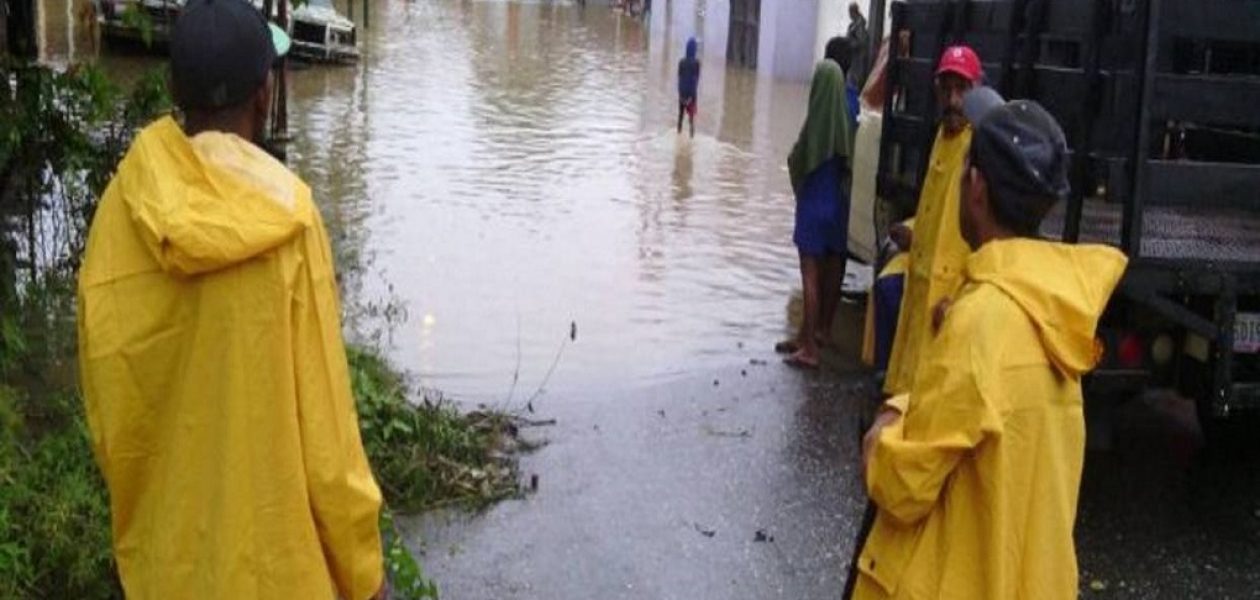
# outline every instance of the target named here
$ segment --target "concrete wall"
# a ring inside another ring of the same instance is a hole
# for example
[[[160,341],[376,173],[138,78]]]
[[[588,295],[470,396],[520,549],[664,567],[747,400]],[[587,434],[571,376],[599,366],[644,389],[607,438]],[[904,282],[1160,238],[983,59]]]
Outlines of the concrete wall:
[[[760,64],[772,64],[775,77],[788,80],[808,81],[812,74],[813,66],[816,61],[814,47],[817,35],[819,3],[835,0],[763,0],[763,19],[767,12],[776,14],[776,22],[773,27],[763,27],[762,32],[763,40],[772,32],[775,38],[773,42],[773,61],[764,61]],[[767,4],[774,8],[766,12]]]
[[[761,43],[759,47],[759,63],[763,71],[769,70],[775,77],[806,82],[812,74],[813,65],[823,58],[826,42],[833,37],[846,34],[850,21],[848,10],[850,0],[762,0]],[[868,13],[868,0],[858,0],[863,13]],[[889,20],[885,18],[885,29],[889,24]],[[891,5],[892,0],[888,0],[887,5]]]

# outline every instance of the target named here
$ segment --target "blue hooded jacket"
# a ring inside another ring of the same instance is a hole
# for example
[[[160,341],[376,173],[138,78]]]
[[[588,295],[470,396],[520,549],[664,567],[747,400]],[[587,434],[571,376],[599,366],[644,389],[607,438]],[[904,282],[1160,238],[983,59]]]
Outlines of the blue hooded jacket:
[[[700,74],[700,62],[696,59],[697,45],[695,38],[690,38],[687,43],[685,58],[680,60],[678,68],[678,91],[680,99],[692,99],[697,97],[698,82]]]

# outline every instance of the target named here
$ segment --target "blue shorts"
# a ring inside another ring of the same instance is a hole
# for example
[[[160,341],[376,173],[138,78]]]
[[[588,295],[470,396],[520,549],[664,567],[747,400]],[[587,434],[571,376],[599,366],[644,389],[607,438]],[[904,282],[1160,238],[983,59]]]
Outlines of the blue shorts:
[[[793,241],[802,255],[811,256],[844,255],[847,251],[847,233],[849,214],[849,195],[847,169],[841,157],[835,156],[822,164],[808,175],[797,196],[795,223]]]

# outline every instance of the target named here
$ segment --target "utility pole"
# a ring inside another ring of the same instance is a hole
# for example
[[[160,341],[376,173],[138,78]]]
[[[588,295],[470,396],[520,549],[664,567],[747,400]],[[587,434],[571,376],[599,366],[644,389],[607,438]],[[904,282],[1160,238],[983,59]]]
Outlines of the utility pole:
[[[286,145],[288,141],[287,120],[287,56],[277,60],[273,68],[273,80],[274,84],[271,102],[269,134],[266,143],[269,150],[283,161],[287,156],[287,150]],[[278,6],[275,0],[264,0],[264,14],[270,23],[272,14],[276,14],[277,25],[287,30],[288,10],[287,12],[288,0],[279,0]]]
[[[278,104],[276,126],[278,137],[286,144],[288,140],[287,87],[287,55],[280,59],[277,69],[276,85],[278,89]],[[278,24],[282,29],[289,30],[288,0],[279,0]]]

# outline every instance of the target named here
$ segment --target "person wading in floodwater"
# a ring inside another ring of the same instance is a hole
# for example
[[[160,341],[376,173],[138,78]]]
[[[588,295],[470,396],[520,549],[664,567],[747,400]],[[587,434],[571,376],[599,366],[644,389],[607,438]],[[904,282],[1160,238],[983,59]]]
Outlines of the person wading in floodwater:
[[[965,281],[923,357],[923,366],[909,394],[886,401],[863,443],[864,483],[879,512],[858,558],[855,600],[966,598],[980,600],[1077,598],[1078,572],[1072,536],[1086,441],[1080,378],[1098,362],[1095,327],[1126,267],[1126,256],[1112,247],[1053,243],[1037,237],[1042,218],[1069,194],[1067,145],[1061,127],[1038,103],[1023,100],[1006,103],[988,87],[969,92],[963,105],[975,132],[961,180],[961,203],[955,214],[971,253],[965,263]]]
[[[362,448],[341,333],[338,300],[329,241],[307,185],[257,145],[266,128],[273,62],[289,48],[289,39],[246,0],[189,0],[175,24],[170,43],[170,75],[174,97],[187,117],[183,127],[168,115],[141,130],[103,196],[92,222],[79,282],[79,336],[82,383],[93,450],[109,490],[114,553],[127,599],[363,599],[388,597],[378,520],[382,498]]]
[[[854,139],[842,68],[833,60],[823,60],[816,66],[811,83],[808,112],[797,141],[788,158],[789,175],[796,199],[794,242],[798,249],[803,290],[803,315],[796,339],[776,344],[776,351],[790,354],[785,360],[789,365],[816,369],[819,364],[819,343],[829,337],[829,317],[834,308],[826,304],[838,300],[845,262],[849,208],[849,186]]]
[[[697,41],[691,37],[686,43],[685,57],[678,63],[678,85],[679,107],[677,131],[681,135],[684,117],[688,118],[690,137],[694,138],[695,130],[695,116],[697,111],[698,93],[698,85],[700,74],[701,64],[697,58]]]

